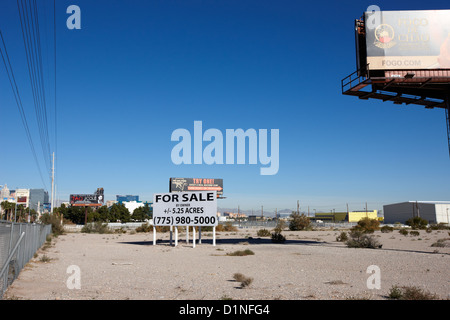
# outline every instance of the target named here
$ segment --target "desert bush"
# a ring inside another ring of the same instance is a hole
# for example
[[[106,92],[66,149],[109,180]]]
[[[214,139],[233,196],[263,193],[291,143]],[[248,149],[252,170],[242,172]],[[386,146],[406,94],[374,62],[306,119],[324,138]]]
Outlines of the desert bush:
[[[252,250],[248,249],[244,250],[241,250],[235,251],[231,253],[227,253],[228,256],[241,256],[254,255],[254,252]]]
[[[401,228],[399,231],[399,233],[405,236],[406,236],[410,233],[404,228]]]
[[[386,233],[393,232],[394,228],[386,225],[382,226],[384,227],[381,227],[380,231],[383,233]]]
[[[376,219],[371,219],[367,217],[365,217],[358,221],[357,225],[352,228],[354,230],[359,230],[365,233],[372,233],[376,230],[379,230],[380,221]]]
[[[339,236],[336,237],[336,241],[340,242],[344,242],[348,240],[348,236],[346,232],[342,231]]]
[[[155,226],[156,232],[161,233],[169,232],[170,230],[170,226]]]
[[[286,239],[281,233],[282,232],[275,232],[271,234],[271,241],[275,243],[283,243],[287,240]]]
[[[216,227],[216,231],[219,232],[223,231],[230,232],[236,232],[238,229],[229,222],[228,222],[224,224],[218,224]]]
[[[393,286],[390,290],[388,296],[391,299],[401,299],[403,294],[401,289],[399,287],[395,286]]]
[[[450,245],[446,243],[449,241],[450,241],[450,238],[445,239],[445,238],[441,239],[438,239],[437,242],[434,243],[430,246],[433,247],[446,247]]]
[[[419,236],[420,234],[420,232],[415,230],[411,230],[413,231],[410,231],[410,235],[413,236]]]
[[[395,286],[390,289],[390,291],[388,296],[390,299],[407,300],[434,300],[438,299],[438,296],[422,289],[414,286],[409,286],[399,287]]]
[[[436,224],[433,224],[428,227],[432,230],[448,230],[450,229],[450,225],[449,227],[446,223],[440,223]]]
[[[153,231],[153,226],[148,223],[146,223],[142,224],[139,228],[138,226],[135,230],[137,232],[142,232],[146,233],[152,231]]]
[[[253,278],[244,276],[243,274],[239,273],[235,273],[233,276],[233,277],[236,281],[241,283],[241,287],[244,288],[250,286],[250,285],[253,281]]]
[[[265,229],[261,229],[257,231],[257,236],[262,237],[266,237],[271,236],[271,234],[269,230]]]
[[[294,231],[304,230],[309,228],[311,224],[310,218],[305,216],[304,214],[300,214],[295,212],[293,212],[290,216],[291,219],[289,223],[289,230]]]
[[[81,232],[86,233],[97,233],[101,234],[112,233],[111,229],[110,229],[106,223],[103,223],[99,221],[95,222],[86,224],[81,230]]]
[[[39,260],[40,262],[44,262],[44,263],[48,262],[52,261],[51,260],[48,256],[44,254]]]
[[[420,217],[414,217],[409,219],[404,223],[407,225],[411,226],[412,229],[426,229],[427,225],[428,225],[428,221]]]
[[[350,233],[350,237],[351,238],[346,241],[347,246],[351,248],[381,248],[382,246],[373,236],[366,233],[360,230],[352,230]]]
[[[52,233],[54,236],[58,236],[64,234],[64,228],[62,224],[61,223],[61,217],[58,215],[54,213],[45,213],[41,215],[40,219],[41,223],[46,224],[51,224],[52,228]]]

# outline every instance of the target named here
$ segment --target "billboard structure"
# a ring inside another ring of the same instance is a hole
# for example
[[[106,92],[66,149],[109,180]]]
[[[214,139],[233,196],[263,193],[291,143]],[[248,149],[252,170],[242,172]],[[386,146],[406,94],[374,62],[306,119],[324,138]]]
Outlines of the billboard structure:
[[[370,64],[370,70],[416,70],[420,69],[431,70],[441,70],[450,69],[450,10],[427,10],[425,11],[383,11],[372,13],[366,12],[364,16],[366,21],[365,26],[367,60],[367,64]]]
[[[95,194],[71,194],[70,197],[70,204],[73,206],[100,206],[103,204],[100,200],[99,195]]]
[[[70,204],[73,206],[91,206],[95,207],[98,206],[102,206],[104,202],[104,189],[102,188],[97,188],[97,191],[93,194],[71,194],[70,197]]]
[[[87,222],[87,207],[99,207],[103,205],[104,201],[104,189],[102,188],[97,188],[96,192],[93,194],[71,194],[70,197],[70,202],[71,206],[76,206],[85,207],[85,225]]]
[[[441,108],[445,110],[449,152],[450,153],[450,18],[450,10],[394,11],[376,11],[365,12],[361,18],[355,20],[356,71],[341,80],[342,94],[354,96],[364,100],[377,99],[385,102],[389,101],[399,105],[420,105],[430,109],[435,108]]]
[[[223,198],[223,179],[209,178],[170,178],[169,187],[169,192],[175,192],[198,191],[217,191],[217,198]]]

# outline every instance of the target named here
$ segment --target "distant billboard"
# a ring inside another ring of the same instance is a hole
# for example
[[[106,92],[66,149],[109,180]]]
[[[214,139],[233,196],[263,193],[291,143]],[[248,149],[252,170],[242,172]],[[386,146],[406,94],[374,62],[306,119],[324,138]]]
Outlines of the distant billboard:
[[[98,194],[72,194],[74,195],[70,195],[70,204],[73,206],[101,206],[103,200],[103,196]]]
[[[397,70],[440,69],[450,69],[450,10],[426,10],[422,11],[377,11],[365,13],[365,30],[367,58],[367,62],[369,65],[369,70]]]
[[[170,178],[169,188],[169,192],[174,192],[197,191],[217,191],[217,196],[219,197],[223,195],[223,179],[209,178]]]

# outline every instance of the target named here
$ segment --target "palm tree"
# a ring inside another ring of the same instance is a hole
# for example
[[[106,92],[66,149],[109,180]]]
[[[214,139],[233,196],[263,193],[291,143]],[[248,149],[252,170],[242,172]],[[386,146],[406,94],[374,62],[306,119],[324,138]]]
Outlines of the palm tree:
[[[12,216],[13,209],[15,209],[15,203],[12,203],[8,201],[3,201],[1,204],[1,206],[5,213],[5,220],[10,220],[11,222]]]

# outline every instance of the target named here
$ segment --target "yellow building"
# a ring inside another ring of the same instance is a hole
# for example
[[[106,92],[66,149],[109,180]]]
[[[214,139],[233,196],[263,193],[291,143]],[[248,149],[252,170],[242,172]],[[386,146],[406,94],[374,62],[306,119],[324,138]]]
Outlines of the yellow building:
[[[348,218],[348,222],[357,222],[363,218],[367,217],[371,219],[378,219],[377,213],[378,214],[377,210],[372,210],[370,211],[355,211],[349,212]]]

